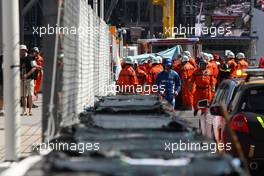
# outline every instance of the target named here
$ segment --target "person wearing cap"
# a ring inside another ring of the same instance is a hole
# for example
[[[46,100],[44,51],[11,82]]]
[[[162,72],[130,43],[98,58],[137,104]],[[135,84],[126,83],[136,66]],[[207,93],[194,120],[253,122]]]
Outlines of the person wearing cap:
[[[146,83],[148,76],[145,72],[146,71],[144,71],[138,66],[143,64],[142,62],[138,62],[136,59],[134,62],[134,70],[135,70],[138,81],[138,85],[141,85],[143,87]]]
[[[199,62],[198,67],[194,72],[191,78],[190,83],[189,91],[193,91],[193,87],[195,84],[194,99],[193,104],[194,112],[194,116],[196,116],[199,110],[198,107],[198,101],[206,99],[210,104],[211,95],[212,91],[216,90],[215,89],[214,84],[215,86],[215,79],[214,79],[210,69],[208,68],[208,64],[206,60],[203,59]],[[206,113],[206,109],[200,109],[202,110],[202,114]]]
[[[231,70],[228,64],[223,60],[221,63],[221,65],[219,67],[219,72],[217,80],[218,86],[219,86],[222,81],[228,79],[229,79],[230,75],[230,72]]]
[[[214,61],[217,65],[219,67],[221,63],[220,62],[221,59],[219,54],[217,53],[216,53],[212,56],[214,57]]]
[[[236,56],[237,60],[237,66],[238,64],[237,69],[237,70],[241,70],[249,68],[248,67],[248,62],[246,60],[245,54],[240,52],[240,54],[239,52]]]
[[[181,66],[181,60],[182,56],[180,53],[179,56],[178,54],[176,58],[174,58],[174,60],[172,62],[172,69],[178,73],[180,72]]]
[[[37,65],[35,61],[35,58],[27,54],[28,50],[26,45],[20,45],[20,63],[21,83],[21,99],[23,110],[22,114],[20,115],[27,115],[32,116],[32,108],[34,92],[34,82],[35,74],[37,67]],[[27,113],[27,105],[29,109]]]
[[[208,66],[210,69],[212,73],[214,81],[213,80],[214,84],[215,89],[217,85],[217,80],[219,72],[218,66],[216,62],[215,63],[213,54],[208,53],[207,56],[208,54]],[[215,91],[216,90],[212,90],[211,96],[210,99],[209,103],[210,101],[210,104],[213,100],[214,95]]]
[[[213,64],[212,66],[211,61],[212,59],[211,54],[203,52],[202,56],[202,60],[206,61],[207,65],[207,68],[211,70],[212,73],[213,71]]]
[[[231,70],[230,73],[230,77],[228,78],[236,78],[236,74],[238,65],[237,64],[235,60],[235,54],[231,51],[227,53],[227,57],[228,61],[227,63]]]
[[[163,62],[163,66],[164,68],[162,72],[161,72],[157,75],[156,84],[158,87],[159,92],[162,98],[165,98],[168,102],[170,104],[173,106],[174,109],[175,105],[175,97],[178,96],[178,95],[181,90],[181,80],[178,74],[178,73],[173,70],[172,69],[172,60],[170,59],[164,59]]]
[[[138,61],[138,67],[146,73],[146,68],[144,64],[145,64],[145,60],[142,60]]]
[[[209,54],[208,58],[209,56],[209,61],[211,65],[214,77],[217,78],[219,73],[218,66],[219,64],[215,61],[214,56],[213,54]]]
[[[133,68],[134,62],[132,57],[127,57],[124,61],[125,65],[124,66],[119,74],[118,81],[117,79],[117,84],[119,87],[119,92],[122,93],[127,93],[131,94],[137,92],[135,91],[138,84],[138,81],[135,70]]]
[[[144,70],[149,76],[150,72],[151,68],[152,68],[152,57],[149,57],[149,58],[145,60],[144,64],[145,70]]]
[[[194,60],[190,52],[188,51],[184,51],[183,54],[184,55],[188,57],[189,59],[190,64],[195,68],[197,67],[197,65],[195,59]]]
[[[185,55],[183,55],[181,62],[180,76],[182,81],[182,97],[183,105],[184,109],[188,110],[192,110],[193,102],[193,92],[189,91],[190,81],[194,71],[195,71],[195,69],[193,65],[189,62],[189,57]]]
[[[162,61],[162,57],[161,56],[157,56],[153,58],[152,63],[152,68],[150,70],[149,74],[148,85],[152,85],[151,86],[155,84],[156,83],[156,79],[158,74],[163,71]]]
[[[38,94],[40,90],[43,76],[43,72],[42,69],[43,71],[44,60],[42,56],[40,56],[40,52],[38,47],[34,47],[33,49],[33,53],[32,54],[35,59],[37,66],[36,74],[36,78],[34,84],[34,94],[38,100]]]

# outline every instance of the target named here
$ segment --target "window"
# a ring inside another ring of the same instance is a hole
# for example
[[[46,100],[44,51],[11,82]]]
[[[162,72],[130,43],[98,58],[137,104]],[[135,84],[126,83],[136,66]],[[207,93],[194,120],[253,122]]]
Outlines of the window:
[[[239,101],[241,98],[243,91],[241,90],[237,90],[237,92],[234,97],[232,102],[229,108],[229,111],[232,112],[237,106],[239,102]]]
[[[258,87],[250,88],[250,89],[246,91],[243,97],[245,97],[244,98],[241,104],[241,110],[248,112],[259,113],[263,114],[264,112],[264,86],[260,86]]]
[[[217,104],[222,103],[226,104],[228,103],[228,99],[230,91],[230,86],[227,84],[222,84],[216,94],[215,97],[213,104]]]

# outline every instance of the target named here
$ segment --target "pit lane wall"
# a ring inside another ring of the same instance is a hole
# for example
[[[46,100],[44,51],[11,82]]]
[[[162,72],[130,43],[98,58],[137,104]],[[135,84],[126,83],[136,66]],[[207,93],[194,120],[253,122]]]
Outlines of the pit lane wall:
[[[55,40],[56,42],[56,36],[44,36],[44,52],[47,52],[48,61],[45,66],[46,73],[48,73],[44,79],[43,117],[43,138],[51,138],[58,132],[61,127],[67,126],[78,122],[78,116],[85,108],[94,106],[96,96],[103,96],[107,94],[105,87],[109,86],[111,83],[111,68],[109,27],[103,20],[96,15],[87,0],[64,0],[61,7],[56,9],[51,6],[53,2],[51,0],[45,1],[44,8],[47,10],[44,15],[44,21],[50,25],[61,27],[57,35],[58,43],[52,46]],[[51,74],[56,72],[55,88],[54,89],[50,86],[53,82]],[[57,59],[56,71],[51,69],[53,65],[53,57]],[[53,105],[51,104],[52,91],[55,91],[54,96]],[[50,106],[54,106],[52,113],[49,112]],[[60,25],[54,18],[57,19],[58,15]],[[49,8],[54,8],[51,13]],[[48,5],[48,1],[51,3]]]

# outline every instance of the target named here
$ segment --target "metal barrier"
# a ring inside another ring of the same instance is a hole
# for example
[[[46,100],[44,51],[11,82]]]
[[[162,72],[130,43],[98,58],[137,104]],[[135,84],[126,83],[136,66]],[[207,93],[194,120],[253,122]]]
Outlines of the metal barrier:
[[[57,11],[61,12],[60,21],[61,25],[55,24],[58,28],[59,34],[56,34],[59,41],[54,50],[54,54],[58,59],[56,70],[52,70],[52,74],[56,74],[55,88],[49,92],[55,91],[54,95],[54,109],[49,113],[43,113],[44,129],[43,128],[44,138],[52,138],[61,126],[62,127],[67,126],[72,124],[78,122],[78,116],[85,108],[94,106],[95,96],[102,96],[107,94],[106,89],[111,84],[111,69],[110,46],[110,42],[108,25],[101,19],[97,16],[89,5],[87,0],[64,0],[61,8]],[[43,106],[52,106],[52,101],[47,101],[49,98],[44,98]],[[44,96],[49,96],[53,93],[44,92]],[[46,67],[46,71],[50,71],[50,69]],[[47,81],[48,85],[53,82]],[[44,45],[49,45],[49,43],[44,43]],[[47,67],[51,67],[51,65],[45,65]]]

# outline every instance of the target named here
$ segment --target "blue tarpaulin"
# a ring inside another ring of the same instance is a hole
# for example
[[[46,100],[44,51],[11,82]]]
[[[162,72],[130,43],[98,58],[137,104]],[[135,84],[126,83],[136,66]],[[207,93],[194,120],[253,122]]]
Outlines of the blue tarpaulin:
[[[149,54],[149,53],[133,56],[132,57],[132,58],[138,60],[136,61],[140,61],[155,57],[157,55],[159,55],[163,57],[163,58],[167,58],[171,59],[176,57],[177,55],[181,53],[182,49],[180,45],[178,45],[176,46],[160,52],[158,53],[153,53]]]
[[[182,49],[180,45],[178,45],[172,48],[170,48],[166,50],[162,51],[156,54],[161,56],[163,56],[161,57],[166,58],[172,59],[174,58],[181,53]]]
[[[150,53],[152,54],[147,53],[146,54],[136,55],[137,56],[132,56],[133,59],[141,60],[145,60],[149,58],[155,57],[155,54]]]

